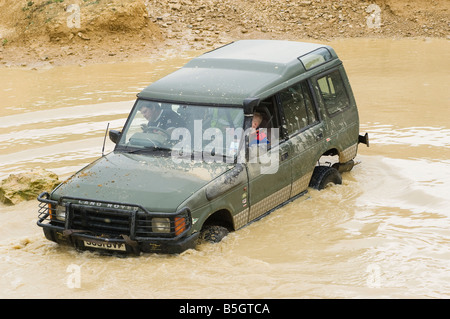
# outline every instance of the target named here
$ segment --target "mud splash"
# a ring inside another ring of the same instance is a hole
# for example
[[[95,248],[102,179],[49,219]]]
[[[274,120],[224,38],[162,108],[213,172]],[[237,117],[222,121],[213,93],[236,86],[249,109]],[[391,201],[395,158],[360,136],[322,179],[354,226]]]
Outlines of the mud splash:
[[[176,256],[146,255],[130,258],[113,258],[87,252],[80,253],[47,241],[36,224],[37,202],[25,202],[12,207],[1,206],[0,282],[2,298],[391,298],[448,298],[450,294],[450,223],[449,198],[450,172],[449,77],[450,45],[448,41],[433,39],[425,40],[349,39],[330,42],[344,61],[360,109],[361,131],[370,133],[371,148],[361,147],[357,159],[361,163],[343,176],[344,184],[321,192],[314,191],[235,233],[217,245],[204,245]],[[100,155],[106,123],[113,128],[121,128],[139,88],[182,65],[187,59],[174,58],[154,64],[143,62],[31,71],[9,69],[8,79],[18,77],[15,83],[2,78],[0,126],[0,176],[33,168],[45,168],[62,175],[70,174]],[[22,89],[37,82],[41,90]],[[27,82],[25,74],[35,76],[35,80]]]

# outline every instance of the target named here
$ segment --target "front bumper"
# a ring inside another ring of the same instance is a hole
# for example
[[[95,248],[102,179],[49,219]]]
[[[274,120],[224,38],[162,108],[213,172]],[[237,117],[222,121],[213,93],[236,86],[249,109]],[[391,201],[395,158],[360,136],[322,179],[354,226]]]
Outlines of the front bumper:
[[[45,192],[38,195],[39,207],[38,226],[42,227],[46,238],[60,244],[70,245],[82,250],[92,250],[108,252],[137,254],[143,253],[180,253],[196,246],[198,233],[190,234],[192,219],[188,207],[173,213],[150,212],[138,205],[97,201],[68,197],[60,198],[59,201],[51,200],[49,193]],[[167,220],[167,229],[163,232],[154,232],[153,224],[154,218]],[[57,208],[64,206],[64,218],[58,217]]]
[[[148,240],[132,241],[131,242],[127,239],[114,239],[104,238],[76,232],[69,234],[63,229],[49,225],[41,225],[43,229],[46,238],[59,244],[65,245],[69,245],[81,250],[85,250],[100,251],[112,253],[121,253],[138,255],[141,253],[159,253],[176,254],[195,247],[199,233],[198,232],[174,241]]]

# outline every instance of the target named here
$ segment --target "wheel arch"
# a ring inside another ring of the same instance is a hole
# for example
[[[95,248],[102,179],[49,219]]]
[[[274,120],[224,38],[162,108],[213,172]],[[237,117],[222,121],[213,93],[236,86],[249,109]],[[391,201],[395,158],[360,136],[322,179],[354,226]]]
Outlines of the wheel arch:
[[[339,150],[336,148],[331,148],[329,149],[322,154],[319,159],[324,156],[337,156],[335,155],[339,156],[340,154]]]
[[[206,226],[214,225],[221,226],[225,227],[230,230],[235,230],[232,215],[227,209],[221,209],[219,210],[214,212],[207,217],[202,226],[202,229]]]

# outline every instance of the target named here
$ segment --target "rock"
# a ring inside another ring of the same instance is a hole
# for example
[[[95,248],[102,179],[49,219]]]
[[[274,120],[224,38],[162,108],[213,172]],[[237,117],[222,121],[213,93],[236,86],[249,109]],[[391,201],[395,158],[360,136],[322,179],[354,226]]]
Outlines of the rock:
[[[0,202],[7,205],[14,205],[23,201],[36,199],[39,194],[44,191],[50,191],[60,183],[56,174],[45,170],[32,170],[34,171],[10,175],[0,183]]]
[[[86,40],[90,40],[90,38],[82,33],[83,32],[78,32],[77,34],[81,39]]]

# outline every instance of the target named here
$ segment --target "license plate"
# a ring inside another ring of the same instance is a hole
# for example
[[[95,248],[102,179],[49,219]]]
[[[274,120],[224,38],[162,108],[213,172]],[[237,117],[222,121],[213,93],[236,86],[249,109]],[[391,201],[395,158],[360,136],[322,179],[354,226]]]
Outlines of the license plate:
[[[121,251],[126,251],[126,247],[125,244],[121,243],[116,243],[102,242],[100,243],[98,242],[84,241],[84,246],[87,247],[95,248],[100,249],[114,250]]]

